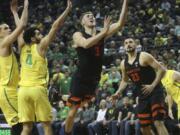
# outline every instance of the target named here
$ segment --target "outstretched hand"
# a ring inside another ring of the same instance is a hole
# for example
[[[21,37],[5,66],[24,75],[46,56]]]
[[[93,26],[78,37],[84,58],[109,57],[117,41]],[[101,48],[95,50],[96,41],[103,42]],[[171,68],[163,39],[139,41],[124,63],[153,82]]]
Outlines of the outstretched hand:
[[[67,0],[67,9],[70,10],[71,10],[72,6],[72,4],[71,0]]]
[[[28,8],[29,4],[29,1],[28,0],[24,0],[24,8]]]
[[[105,33],[108,32],[109,29],[111,24],[111,18],[112,17],[108,16],[104,18],[104,26],[103,30]]]
[[[18,7],[17,4],[18,6],[18,1],[16,0],[12,0],[10,4],[11,6],[10,5],[11,11],[12,13],[13,11],[13,13],[18,11]]]
[[[118,99],[120,95],[118,94],[120,93],[116,93],[112,95],[109,100],[112,102],[114,100]]]

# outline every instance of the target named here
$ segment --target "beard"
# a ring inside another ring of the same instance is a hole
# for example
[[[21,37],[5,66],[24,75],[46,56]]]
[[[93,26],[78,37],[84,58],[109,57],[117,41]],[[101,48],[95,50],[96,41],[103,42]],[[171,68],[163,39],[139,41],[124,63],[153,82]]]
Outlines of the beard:
[[[130,53],[135,51],[135,48],[128,48],[127,47],[126,52],[129,52]]]
[[[38,45],[41,41],[41,39],[36,39],[36,43],[38,43]]]

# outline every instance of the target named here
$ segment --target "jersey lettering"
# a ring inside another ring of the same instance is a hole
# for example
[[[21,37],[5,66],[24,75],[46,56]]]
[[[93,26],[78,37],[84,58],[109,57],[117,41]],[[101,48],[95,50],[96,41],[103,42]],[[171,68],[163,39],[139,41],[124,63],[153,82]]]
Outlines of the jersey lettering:
[[[95,56],[100,56],[100,48],[101,47],[97,46],[95,48]]]
[[[134,73],[130,74],[131,77],[134,82],[138,82],[140,79],[140,77],[138,73]]]

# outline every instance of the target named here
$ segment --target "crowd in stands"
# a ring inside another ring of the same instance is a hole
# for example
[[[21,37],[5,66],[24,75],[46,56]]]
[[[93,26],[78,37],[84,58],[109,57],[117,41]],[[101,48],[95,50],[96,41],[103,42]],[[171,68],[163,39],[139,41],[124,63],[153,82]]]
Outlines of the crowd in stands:
[[[92,100],[89,104],[85,104],[84,107],[79,109],[75,122],[73,133],[73,135],[106,135],[104,134],[113,135],[140,135],[140,126],[136,114],[137,97],[135,97],[136,93],[136,88],[130,83],[124,92],[122,97],[118,100],[112,103],[108,100],[112,94],[115,93],[118,88],[121,77],[119,66],[121,61],[125,56],[125,51],[123,47],[123,40],[128,37],[136,38],[137,47],[137,51],[148,51],[158,60],[165,63],[168,69],[172,69],[180,71],[180,0],[129,0],[129,10],[127,19],[124,28],[112,37],[106,40],[105,45],[105,52],[103,69],[99,86],[97,89],[97,97]],[[52,124],[54,135],[63,135],[64,133],[62,128],[65,123],[65,119],[69,110],[69,109],[65,102],[61,99],[62,95],[68,95],[71,81],[71,77],[76,68],[76,64],[78,63],[76,52],[72,47],[72,34],[80,28],[79,18],[81,13],[85,11],[92,11],[95,15],[97,21],[97,25],[99,29],[102,27],[104,16],[111,15],[114,21],[118,19],[122,4],[122,0],[91,0],[80,3],[84,0],[73,0],[74,6],[72,11],[57,34],[57,37],[50,47],[47,55],[49,64],[50,81],[49,82],[49,98],[54,109],[54,120]],[[66,0],[31,0],[30,3],[29,26],[36,26],[41,30],[45,31],[44,35],[49,29],[52,23],[57,16],[61,14],[65,7]],[[169,118],[165,121],[167,128],[171,135],[180,134],[180,125],[178,125],[176,114],[176,105],[174,105],[174,111],[175,121]],[[0,18],[4,19],[8,23],[13,25],[13,18],[8,18],[4,13],[10,15],[8,8],[0,8]],[[44,133],[41,128],[41,125],[37,124],[38,130],[40,135]],[[6,1],[3,6],[9,6]]]

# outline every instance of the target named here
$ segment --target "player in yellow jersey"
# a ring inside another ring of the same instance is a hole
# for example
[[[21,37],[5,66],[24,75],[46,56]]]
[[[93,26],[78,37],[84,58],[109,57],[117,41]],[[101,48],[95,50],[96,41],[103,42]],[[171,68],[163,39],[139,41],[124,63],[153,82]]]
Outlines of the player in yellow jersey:
[[[38,29],[34,27],[32,28],[28,28],[24,33],[23,37],[25,42],[24,46],[22,46],[20,54],[20,61],[21,65],[20,80],[19,84],[20,86],[18,93],[18,109],[20,122],[23,123],[23,130],[21,134],[22,135],[29,135],[32,129],[32,126],[33,122],[41,122],[43,126],[45,135],[52,135],[51,123],[52,117],[52,111],[51,106],[48,100],[47,90],[48,80],[48,72],[46,54],[48,47],[55,37],[56,33],[64,21],[71,9],[72,5],[71,1],[67,0],[67,7],[60,17],[59,16],[52,26],[49,33],[44,37],[43,36]]]
[[[5,23],[0,23],[0,107],[8,123],[8,124],[12,126],[12,135],[20,135],[21,130],[21,126],[18,122],[18,114],[17,109],[18,111],[17,102],[17,89],[19,78],[19,74],[17,61],[12,48],[13,44],[17,39],[18,37],[22,32],[27,23],[28,9],[28,0],[24,0],[24,7],[21,19],[19,20],[19,24],[13,32],[11,32],[11,30],[7,24]],[[17,3],[17,0],[12,0],[12,5]]]
[[[166,70],[166,72],[162,80],[161,81],[167,92],[168,96],[167,95],[168,99],[168,109],[169,107],[168,112],[170,117],[173,118],[172,111],[172,107],[173,99],[177,105],[178,109],[178,118],[180,121],[180,72],[178,72],[174,70]]]

